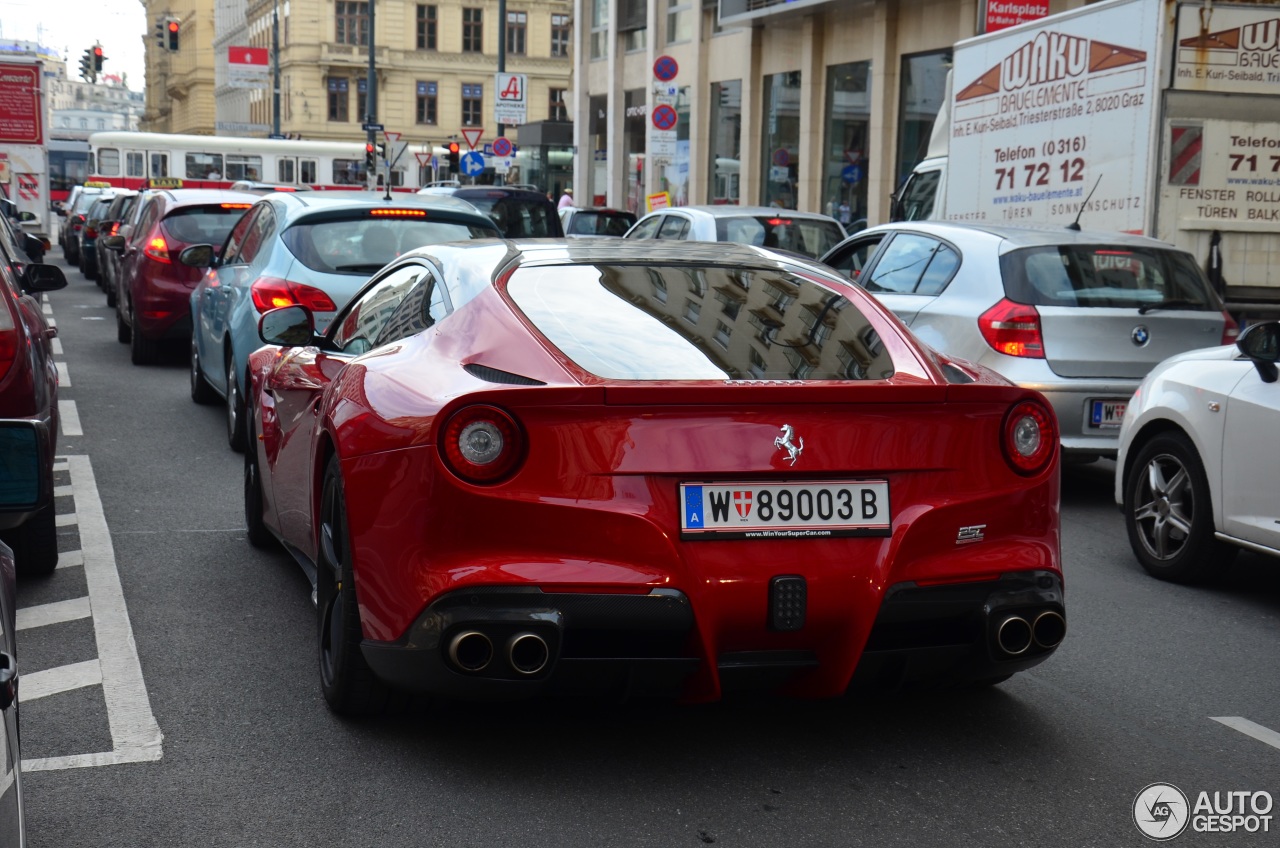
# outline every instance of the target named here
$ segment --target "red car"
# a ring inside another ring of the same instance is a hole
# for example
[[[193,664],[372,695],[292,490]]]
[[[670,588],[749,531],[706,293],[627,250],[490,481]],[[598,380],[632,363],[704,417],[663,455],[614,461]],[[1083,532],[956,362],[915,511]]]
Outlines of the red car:
[[[25,576],[49,574],[57,567],[58,553],[53,487],[53,464],[58,427],[57,380],[51,342],[55,332],[44,319],[38,294],[66,287],[66,278],[57,266],[34,263],[21,264],[14,255],[13,240],[0,237],[0,420],[0,494],[0,538],[13,549],[17,572]]]
[[[854,683],[898,685],[918,681],[998,682],[1047,658],[1066,633],[1059,542],[1059,481],[1056,422],[1045,399],[982,368],[936,355],[863,292],[816,264],[740,245],[601,241],[526,244],[489,240],[420,248],[382,269],[317,338],[307,308],[293,305],[261,316],[263,347],[254,354],[245,479],[246,520],[256,545],[277,537],[313,575],[318,606],[322,690],[334,710],[352,713],[376,711],[394,687],[462,698],[519,698],[551,692],[670,693],[698,702],[747,687],[809,697],[840,695]]]
[[[189,339],[192,331],[189,298],[205,272],[177,261],[182,250],[194,244],[223,244],[237,221],[260,197],[254,193],[204,189],[171,189],[146,192],[133,229],[127,237],[118,235],[101,237],[101,247],[121,253],[115,302],[118,341],[131,344],[131,361],[137,365],[155,363],[165,339]]]

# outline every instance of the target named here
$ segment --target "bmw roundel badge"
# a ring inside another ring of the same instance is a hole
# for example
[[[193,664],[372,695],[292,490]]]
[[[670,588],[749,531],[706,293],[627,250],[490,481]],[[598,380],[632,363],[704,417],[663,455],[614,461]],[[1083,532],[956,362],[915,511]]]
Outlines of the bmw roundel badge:
[[[1150,338],[1150,335],[1147,327],[1143,325],[1139,325],[1134,327],[1131,333],[1131,339],[1136,346],[1143,346],[1147,344]]]

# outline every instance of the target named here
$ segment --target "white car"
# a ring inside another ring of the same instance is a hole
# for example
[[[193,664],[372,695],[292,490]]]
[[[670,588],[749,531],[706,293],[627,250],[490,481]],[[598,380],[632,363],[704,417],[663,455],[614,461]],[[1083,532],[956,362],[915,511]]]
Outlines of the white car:
[[[1178,582],[1193,582],[1223,571],[1241,547],[1280,558],[1280,451],[1275,450],[1275,432],[1280,420],[1280,385],[1276,363],[1280,358],[1280,321],[1253,325],[1240,334],[1236,345],[1187,352],[1161,362],[1143,380],[1129,404],[1120,432],[1115,496],[1123,511],[1132,549],[1144,568],[1155,577]]]
[[[640,219],[623,237],[629,239],[651,239],[740,243],[793,252],[812,258],[822,256],[847,236],[840,223],[826,215],[767,207],[714,205],[668,207],[653,211]]]

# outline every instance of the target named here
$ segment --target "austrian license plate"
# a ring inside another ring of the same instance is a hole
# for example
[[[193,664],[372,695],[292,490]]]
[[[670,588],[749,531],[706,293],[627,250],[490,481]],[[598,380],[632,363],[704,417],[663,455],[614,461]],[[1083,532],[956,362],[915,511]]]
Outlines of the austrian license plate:
[[[680,483],[681,535],[683,539],[741,539],[818,538],[842,536],[888,536],[891,530],[888,480],[880,479],[814,482],[734,483]]]
[[[1089,427],[1103,429],[1115,429],[1121,426],[1127,407],[1128,399],[1094,399],[1089,402],[1090,411],[1089,418]]]

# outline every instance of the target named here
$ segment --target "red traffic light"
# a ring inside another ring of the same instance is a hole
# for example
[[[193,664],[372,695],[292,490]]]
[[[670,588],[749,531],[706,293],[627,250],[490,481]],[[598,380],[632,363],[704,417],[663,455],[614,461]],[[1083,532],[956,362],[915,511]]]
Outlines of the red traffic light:
[[[180,26],[179,22],[170,20],[168,23],[167,28],[170,33],[178,33]]]
[[[366,143],[366,153],[371,154],[373,153],[375,148],[373,143]]]
[[[93,52],[96,57],[102,57],[104,52],[102,46],[96,46],[93,48]]]
[[[456,142],[450,142],[448,145],[448,151],[451,155],[459,153],[460,149],[460,145]]]

